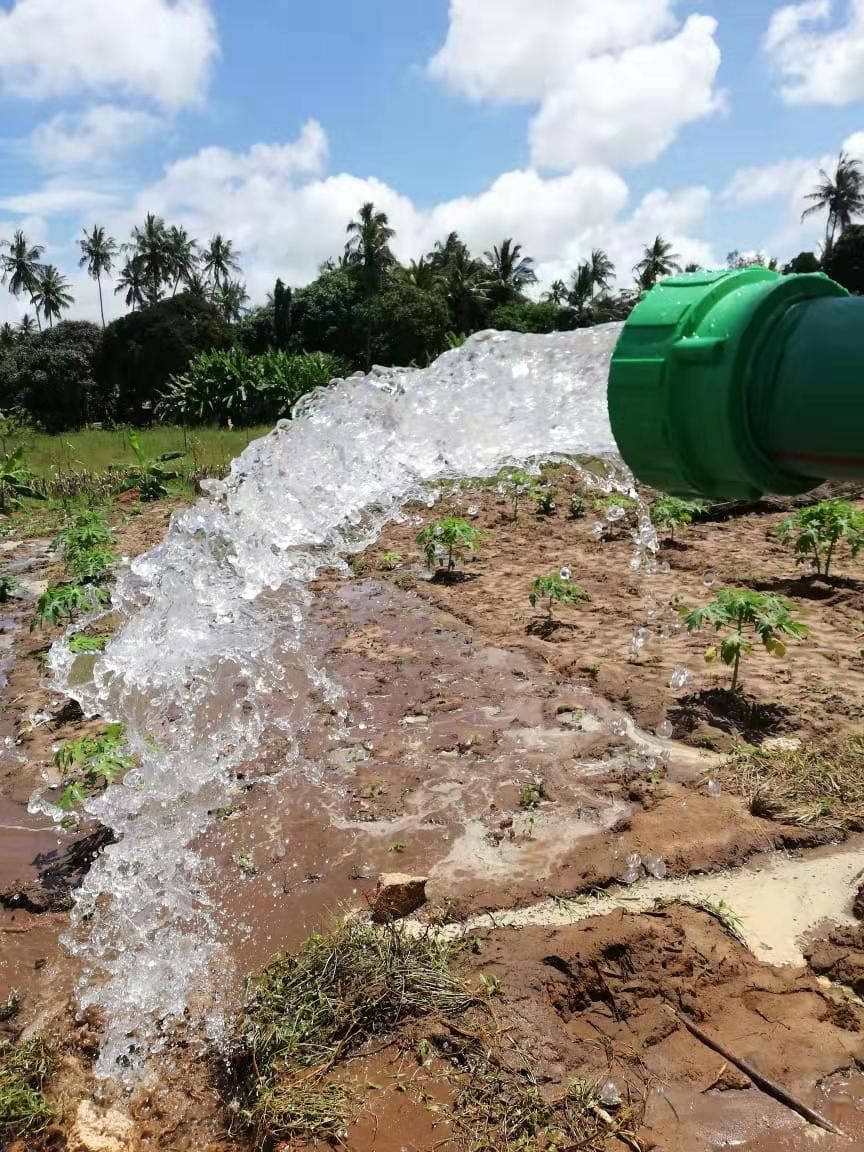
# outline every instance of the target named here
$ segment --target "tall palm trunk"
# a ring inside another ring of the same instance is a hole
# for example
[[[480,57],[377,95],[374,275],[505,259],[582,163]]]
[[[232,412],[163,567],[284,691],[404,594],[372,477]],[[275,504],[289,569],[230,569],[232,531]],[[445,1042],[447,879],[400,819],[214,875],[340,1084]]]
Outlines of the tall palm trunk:
[[[103,330],[106,328],[104,312],[103,297],[101,283],[101,274],[97,274],[97,281],[99,297],[101,318]]]

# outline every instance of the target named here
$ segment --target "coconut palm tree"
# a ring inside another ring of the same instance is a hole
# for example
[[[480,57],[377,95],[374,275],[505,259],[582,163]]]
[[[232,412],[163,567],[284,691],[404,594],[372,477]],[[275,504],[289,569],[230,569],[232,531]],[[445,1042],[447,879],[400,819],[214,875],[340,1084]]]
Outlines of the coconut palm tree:
[[[187,276],[184,281],[184,290],[189,295],[201,299],[206,299],[209,292],[209,285],[206,279],[202,275],[200,271],[196,269]]]
[[[160,217],[148,212],[143,227],[134,227],[132,231],[132,244],[128,246],[133,252],[140,269],[147,301],[152,305],[160,299],[163,285],[170,282],[171,266],[165,221]]]
[[[185,229],[181,227],[172,226],[167,230],[166,237],[169,276],[173,279],[172,297],[176,296],[177,290],[181,281],[187,285],[191,276],[197,272],[199,257],[197,251],[197,240],[190,237]]]
[[[569,304],[581,315],[593,297],[595,286],[590,262],[586,261],[580,264],[572,275],[567,296]]]
[[[5,350],[14,346],[18,340],[18,334],[9,322],[5,322],[0,329],[0,350]]]
[[[368,201],[362,205],[357,219],[349,222],[346,230],[349,238],[345,254],[354,258],[362,270],[364,283],[368,292],[373,293],[380,289],[385,273],[394,261],[389,245],[395,234],[389,223],[386,213],[375,209],[374,203]]]
[[[615,275],[616,269],[608,255],[603,249],[593,249],[589,259],[589,263],[593,288],[603,293],[609,292],[611,280]]]
[[[33,319],[29,314],[25,314],[21,319],[18,326],[18,330],[22,337],[26,337],[32,335],[35,327]]]
[[[642,258],[632,270],[636,273],[637,285],[643,290],[649,290],[660,280],[681,271],[679,254],[672,252],[672,245],[665,241],[659,233],[651,244],[644,247]]]
[[[9,290],[17,298],[23,290],[32,302],[34,293],[37,287],[42,266],[40,261],[45,249],[42,245],[31,245],[23,231],[19,229],[15,231],[12,240],[4,242],[0,246],[9,249],[0,256],[0,283],[8,284]],[[42,329],[37,308],[37,323]]]
[[[452,260],[459,258],[468,258],[469,252],[466,244],[462,241],[457,232],[453,231],[447,237],[445,241],[436,241],[432,252],[427,255],[428,262],[437,268],[446,269]]]
[[[217,233],[211,239],[208,246],[201,259],[201,263],[204,273],[213,281],[214,293],[224,281],[230,280],[232,274],[239,274],[241,270],[236,254],[233,249],[233,242],[224,238],[221,233]]]
[[[513,242],[512,238],[507,238],[498,246],[484,253],[490,291],[493,301],[503,304],[519,294],[525,286],[537,282],[532,259],[521,255],[521,245]]]
[[[94,225],[91,233],[84,230],[84,236],[78,242],[82,254],[79,260],[79,267],[87,267],[88,274],[97,281],[102,324],[104,330],[105,321],[101,280],[103,274],[110,275],[118,249],[115,240],[107,234],[104,228]]]
[[[145,294],[145,279],[142,261],[137,255],[127,259],[118,277],[115,295],[125,291],[125,303],[134,313],[137,307],[143,307],[146,301]]]
[[[471,257],[466,246],[460,243],[460,247],[453,250],[445,270],[446,294],[452,323],[457,330],[467,334],[474,330],[478,323],[486,323],[489,301],[489,284],[486,267]]]
[[[74,302],[74,298],[69,291],[69,282],[54,265],[48,265],[43,267],[40,274],[38,284],[32,298],[36,308],[41,310],[48,320],[52,329],[55,316],[58,320],[62,317],[62,312],[70,307]]]
[[[405,273],[407,280],[417,288],[426,291],[439,291],[445,286],[445,279],[443,271],[435,266],[428,257],[422,256],[416,261],[412,259]]]
[[[238,280],[234,281],[228,280],[221,285],[214,299],[222,311],[226,321],[233,322],[239,321],[243,314],[249,301],[249,296],[244,283]]]
[[[820,182],[813,191],[804,198],[813,202],[802,214],[802,220],[821,211],[827,211],[825,251],[830,252],[838,231],[841,235],[850,226],[854,217],[864,214],[864,168],[860,161],[841,151],[833,178],[820,169]]]
[[[567,283],[560,279],[556,279],[552,283],[547,291],[543,293],[542,299],[545,301],[560,307],[567,299],[568,295]]]

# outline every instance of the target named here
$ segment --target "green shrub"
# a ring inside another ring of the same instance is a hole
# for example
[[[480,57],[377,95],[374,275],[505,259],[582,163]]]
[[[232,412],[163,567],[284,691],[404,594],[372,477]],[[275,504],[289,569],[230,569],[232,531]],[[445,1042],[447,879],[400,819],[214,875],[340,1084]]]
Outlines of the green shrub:
[[[787,650],[783,637],[802,639],[808,636],[808,629],[794,617],[795,610],[785,598],[746,589],[735,588],[721,590],[716,598],[707,605],[693,610],[681,609],[688,632],[695,632],[707,627],[720,631],[729,628],[733,629],[715,646],[708,647],[705,654],[706,661],[711,662],[719,655],[724,664],[733,668],[731,690],[736,691],[739,686],[740,663],[742,656],[751,653],[754,646],[745,633],[745,629],[750,629],[761,642],[768,653],[777,657],[783,657]]]
[[[102,330],[94,324],[84,321],[63,321],[51,329],[17,341],[5,354],[0,372],[0,407],[15,405],[26,412],[31,422],[48,432],[55,433],[80,427],[86,423],[105,419],[108,414],[106,400],[97,383],[95,369],[102,342]]]
[[[651,508],[651,519],[655,527],[668,531],[670,540],[674,541],[676,528],[682,528],[691,524],[695,515],[702,509],[700,504],[668,495],[663,495],[654,502]]]
[[[112,547],[114,534],[108,525],[103,512],[98,509],[87,509],[76,514],[71,523],[64,527],[54,540],[54,547],[62,553],[66,574],[76,580],[84,583],[101,582],[118,558]]]
[[[134,766],[134,760],[129,753],[125,740],[125,730],[123,724],[112,724],[96,736],[86,736],[73,741],[65,741],[54,755],[54,763],[62,772],[64,787],[57,805],[63,810],[71,811],[79,807],[91,796],[101,791]]]
[[[780,537],[785,543],[792,539],[799,563],[813,561],[818,575],[828,578],[838,545],[844,541],[852,558],[856,558],[864,545],[864,513],[846,500],[830,500],[800,509],[781,524],[778,531]]]
[[[96,609],[110,602],[110,595],[107,589],[93,583],[68,582],[63,584],[51,586],[38,598],[35,614],[30,623],[31,631],[37,627],[54,626],[64,622],[71,622],[77,614]]]
[[[241,426],[270,423],[290,414],[292,407],[301,397],[344,373],[345,365],[339,358],[320,352],[292,355],[271,349],[260,355],[250,355],[240,348],[201,354],[190,364],[186,372],[172,379],[159,404],[159,415],[189,424],[231,424]]]

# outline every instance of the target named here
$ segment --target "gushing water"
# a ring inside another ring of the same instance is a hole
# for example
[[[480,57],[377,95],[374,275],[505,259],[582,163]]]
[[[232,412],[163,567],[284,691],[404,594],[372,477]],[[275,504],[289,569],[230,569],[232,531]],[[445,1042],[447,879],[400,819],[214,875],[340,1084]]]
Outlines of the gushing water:
[[[51,660],[60,687],[80,702],[85,712],[124,722],[139,767],[86,806],[117,838],[92,867],[77,898],[67,945],[80,956],[84,967],[79,1003],[103,1008],[107,1026],[96,1072],[109,1077],[135,1067],[158,1045],[162,1022],[193,1010],[205,991],[219,945],[215,912],[203,894],[203,862],[190,845],[232,795],[232,771],[255,752],[275,696],[289,732],[300,732],[312,691],[327,685],[304,638],[308,582],[321,567],[345,567],[344,555],[368,546],[407,499],[427,496],[429,482],[449,477],[489,475],[506,465],[553,455],[614,456],[606,399],[607,366],[621,326],[611,325],[578,332],[545,336],[481,333],[423,370],[378,370],[335,383],[301,402],[294,417],[245,450],[226,481],[209,485],[208,498],[174,518],[164,542],[121,574],[112,598],[122,626],[84,684],[66,647],[58,644]]]

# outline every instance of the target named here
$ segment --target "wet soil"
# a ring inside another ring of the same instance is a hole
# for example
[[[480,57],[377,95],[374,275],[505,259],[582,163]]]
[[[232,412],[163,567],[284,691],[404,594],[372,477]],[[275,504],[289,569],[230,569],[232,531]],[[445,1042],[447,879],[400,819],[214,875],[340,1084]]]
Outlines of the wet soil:
[[[719,757],[741,739],[814,738],[864,717],[864,587],[841,556],[835,584],[798,579],[793,558],[772,536],[783,513],[767,510],[695,526],[660,558],[670,566],[647,581],[629,568],[634,546],[626,533],[598,542],[591,532],[596,518],[538,517],[526,506],[515,522],[494,489],[468,487],[443,498],[434,510],[414,508],[354,565],[354,577],[325,574],[314,586],[309,638],[340,698],[314,701],[312,721],[295,750],[279,728],[279,700],[258,757],[242,769],[244,791],[201,839],[224,924],[226,947],[220,977],[225,1010],[237,1004],[245,975],[346,909],[366,909],[382,871],[428,875],[426,921],[450,921],[618,887],[630,854],[660,858],[670,878],[730,869],[770,851],[813,852],[830,834],[758,819],[734,796],[709,794],[706,783]],[[495,1010],[554,1085],[578,1075],[630,1074],[616,1053],[636,1053],[641,1085],[650,1085],[643,1146],[666,1149],[811,1147],[811,1131],[789,1110],[744,1085],[667,1014],[667,1000],[864,1143],[864,1130],[854,1127],[864,1100],[859,1074],[861,1012],[850,993],[827,990],[806,968],[762,964],[702,913],[677,908],[661,916],[613,914],[574,925],[492,932],[471,970],[501,976],[504,997]],[[3,843],[0,890],[22,893],[18,905],[0,912],[0,990],[23,989],[22,1021],[33,1020],[39,1000],[67,1004],[75,972],[56,946],[66,916],[41,898],[47,868],[62,869],[71,843],[26,814],[21,805],[51,766],[54,743],[83,733],[85,724],[42,687],[39,657],[52,636],[15,631],[3,690],[6,755],[0,764],[1,822],[28,828]],[[812,637],[781,662],[756,652],[744,669],[745,697],[729,697],[726,672],[701,659],[709,639],[681,631],[677,603],[695,606],[729,583],[756,583],[789,596],[805,615]],[[366,1095],[348,1147],[429,1149],[465,1138],[447,1123],[453,1088],[440,1067],[419,1096],[392,1088],[418,1069],[399,1048],[345,1073],[384,1085]],[[231,1147],[212,1082],[202,1072],[196,1098],[181,1105],[168,1071],[142,1110],[146,1148]],[[486,538],[462,581],[429,580],[413,540],[429,518],[469,514]],[[575,608],[557,608],[551,624],[527,603],[531,581],[566,564],[591,598]],[[119,514],[122,551],[133,554],[155,543],[165,529],[166,509],[157,506],[134,520]],[[555,478],[564,510],[576,479],[565,470]],[[617,1014],[591,974],[596,969],[627,1014]],[[675,669],[686,667],[693,679],[678,691],[669,687]],[[829,945],[861,959],[864,940]],[[387,551],[407,558],[394,572],[381,570]],[[822,975],[845,982],[827,951]],[[32,577],[51,578],[44,552]],[[638,628],[646,629],[643,647],[631,646]],[[656,735],[668,720],[672,739]]]

